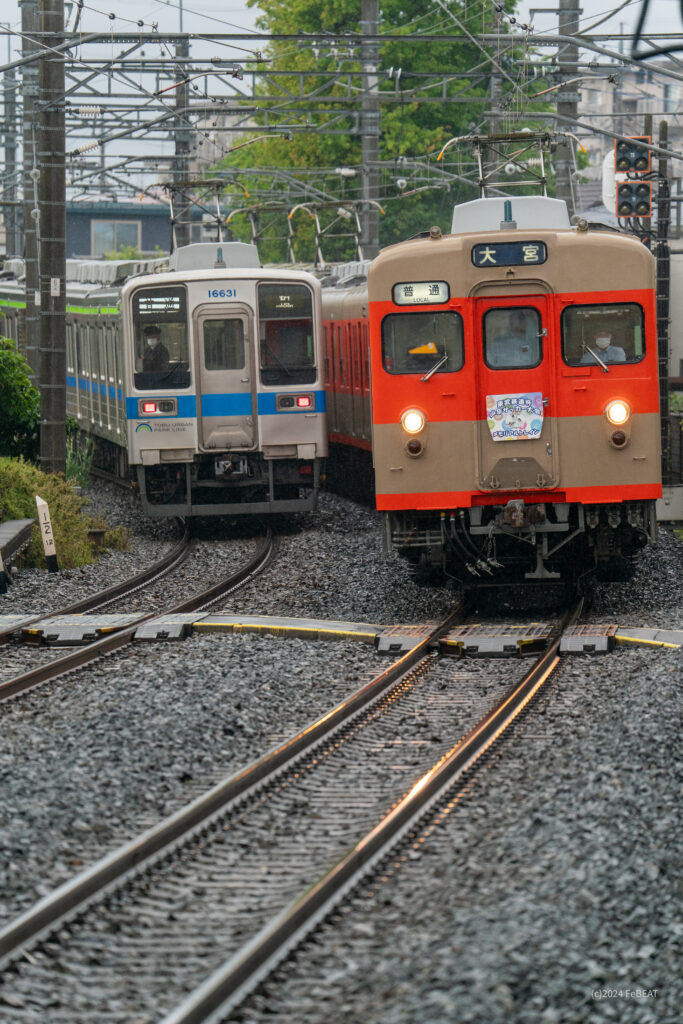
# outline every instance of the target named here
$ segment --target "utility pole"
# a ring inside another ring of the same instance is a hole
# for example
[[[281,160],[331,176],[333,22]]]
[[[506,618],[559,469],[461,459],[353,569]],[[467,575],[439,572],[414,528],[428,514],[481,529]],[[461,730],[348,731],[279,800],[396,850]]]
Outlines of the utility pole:
[[[38,255],[39,222],[37,137],[38,61],[24,64],[22,72],[23,134],[22,141],[23,159],[23,253],[25,264],[24,353],[31,370],[31,380],[37,385],[40,378],[40,293]],[[22,29],[22,57],[28,57],[39,48],[35,40],[40,30],[38,0],[20,0]]]
[[[365,204],[360,209],[361,233],[361,248],[364,258],[371,259],[379,252],[379,212],[376,205],[379,192],[379,173],[378,168],[380,124],[380,114],[378,92],[378,44],[373,40],[363,39],[361,43],[362,75],[361,137],[362,141],[361,196]],[[361,36],[376,36],[378,32],[379,0],[361,0]]]
[[[47,51],[40,59],[39,81],[40,91],[38,149],[40,177],[39,181],[40,235],[40,381],[41,403],[40,432],[40,460],[42,470],[53,473],[64,473],[66,449],[65,438],[66,312],[66,237],[65,176],[65,87],[64,54]],[[64,0],[41,0],[41,39],[50,47],[61,42],[64,34]],[[99,381],[92,380],[91,386],[99,386]]]
[[[558,143],[555,156],[556,178],[556,197],[566,202],[570,216],[575,213],[574,192],[572,174],[574,165],[570,140],[563,136]],[[577,0],[559,0],[559,23],[558,34],[576,36],[579,29],[579,17],[581,10]],[[575,84],[562,88],[557,95],[557,112],[559,116],[575,121],[578,116],[578,104],[579,96]],[[575,77],[578,58],[578,48],[575,44],[559,43],[558,48],[558,63],[560,76],[567,79]],[[559,121],[560,128],[566,127],[567,121]]]
[[[668,239],[670,216],[670,198],[667,157],[662,155],[658,161],[656,208],[657,212],[657,228],[655,254],[656,260],[656,295],[658,354],[660,393],[661,440],[662,450],[662,474],[664,483],[671,483],[671,433],[672,425],[669,415],[669,347],[670,299],[670,252]],[[658,145],[663,150],[668,149],[668,121],[660,121]]]
[[[4,140],[5,172],[7,184],[4,190],[4,213],[3,217],[5,229],[5,251],[8,256],[16,256],[20,254],[18,229],[19,225],[17,201],[18,192],[16,176],[17,172],[17,134],[16,79],[14,68],[4,72]],[[11,63],[11,35],[8,33],[8,63]]]
[[[180,83],[175,90],[176,102],[176,113],[174,127],[175,150],[174,169],[174,179],[179,182],[187,182],[189,177],[190,130],[187,121],[189,96],[188,81],[188,65],[179,59],[176,79]],[[173,216],[175,220],[175,234],[177,246],[181,247],[190,244],[190,205],[182,186],[175,194],[173,206]],[[189,41],[187,36],[176,43],[176,58],[189,58]]]

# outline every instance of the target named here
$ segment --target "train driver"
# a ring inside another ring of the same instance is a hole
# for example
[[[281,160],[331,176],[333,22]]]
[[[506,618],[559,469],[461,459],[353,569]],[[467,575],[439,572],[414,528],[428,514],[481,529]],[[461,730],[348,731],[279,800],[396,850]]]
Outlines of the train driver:
[[[596,364],[600,360],[605,363],[611,363],[626,362],[625,349],[612,344],[612,333],[610,329],[597,328],[594,339],[587,345],[580,361],[581,364]]]
[[[146,343],[145,350],[143,356],[143,371],[147,372],[162,371],[167,371],[169,368],[169,354],[168,350],[161,340],[161,331],[159,325],[153,324],[145,327],[144,332]]]

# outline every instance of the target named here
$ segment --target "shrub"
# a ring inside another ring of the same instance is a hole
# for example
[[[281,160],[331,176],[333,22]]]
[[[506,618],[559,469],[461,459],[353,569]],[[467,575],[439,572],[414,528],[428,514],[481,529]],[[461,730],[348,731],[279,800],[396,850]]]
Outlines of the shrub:
[[[76,494],[71,485],[56,475],[46,474],[27,462],[0,457],[0,521],[7,519],[36,518],[35,496],[38,495],[48,503],[60,568],[69,568],[93,562],[95,558],[92,544],[87,533],[96,525],[90,516],[81,512],[87,501]],[[25,564],[31,567],[43,567],[45,563],[43,547],[39,529],[36,525],[29,545],[24,554]],[[127,546],[128,532],[119,528],[106,534],[104,540],[105,546],[122,549]]]
[[[30,368],[18,350],[15,342],[11,339],[0,337],[0,456],[21,457],[32,460],[37,458],[39,450],[39,439],[38,424],[40,413],[40,398],[38,390],[29,380]]]

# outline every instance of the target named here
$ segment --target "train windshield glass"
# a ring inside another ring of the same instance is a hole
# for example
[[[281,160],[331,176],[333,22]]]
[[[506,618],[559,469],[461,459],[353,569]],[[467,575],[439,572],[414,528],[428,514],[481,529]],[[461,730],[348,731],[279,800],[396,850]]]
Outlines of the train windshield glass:
[[[491,308],[484,316],[484,357],[486,365],[493,369],[509,369],[530,368],[538,365],[542,359],[541,336],[541,318],[537,309],[526,307]]]
[[[240,319],[234,318],[205,320],[203,325],[204,365],[207,370],[239,370],[245,367],[244,322]]]
[[[644,316],[642,307],[634,303],[575,306],[563,310],[561,321],[563,359],[569,366],[601,366],[599,364],[638,363],[645,355]]]
[[[147,390],[183,389],[190,386],[189,355],[186,290],[182,285],[151,288],[141,288],[132,295],[134,342],[134,382],[136,388]]]
[[[384,369],[389,373],[398,374],[435,372],[442,373],[458,371],[463,365],[464,359],[462,318],[455,311],[441,312],[423,312],[390,314],[382,321],[382,357]]]
[[[284,283],[262,283],[258,287],[260,368],[261,384],[278,386],[307,384],[314,383],[317,375],[314,352],[313,303],[312,292],[304,285]]]

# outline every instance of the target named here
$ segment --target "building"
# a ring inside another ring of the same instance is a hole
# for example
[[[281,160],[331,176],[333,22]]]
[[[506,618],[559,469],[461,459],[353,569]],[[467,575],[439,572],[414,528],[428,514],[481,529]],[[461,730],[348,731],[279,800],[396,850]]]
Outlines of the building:
[[[146,255],[161,251],[168,252],[170,247],[170,212],[168,204],[146,199],[126,203],[110,201],[79,201],[66,203],[66,228],[67,258],[103,258],[109,253],[131,247]]]

